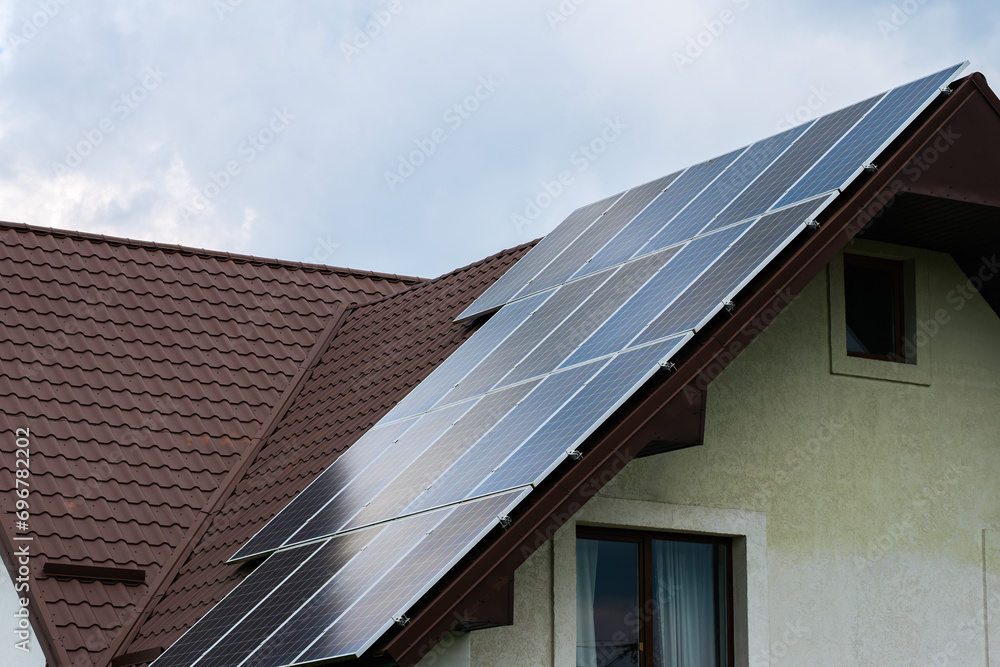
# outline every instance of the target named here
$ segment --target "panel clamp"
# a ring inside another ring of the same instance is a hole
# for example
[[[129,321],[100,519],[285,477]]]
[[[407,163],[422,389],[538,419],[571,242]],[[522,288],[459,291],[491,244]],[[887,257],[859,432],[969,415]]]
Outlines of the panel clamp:
[[[874,163],[866,163],[862,166],[864,171],[870,173],[874,173],[878,170],[878,166]]]
[[[664,362],[659,362],[659,366],[664,369],[671,372],[676,370],[676,365],[671,361]]]
[[[404,614],[400,614],[392,617],[392,621],[397,625],[402,627],[407,625],[410,621],[409,617]]]
[[[732,313],[735,309],[735,304],[732,300],[727,300],[722,303],[723,306],[728,313]]]
[[[817,230],[820,226],[819,222],[815,220],[808,220],[804,223],[806,227],[811,230]]]
[[[569,459],[574,461],[578,461],[582,459],[583,455],[578,449],[573,448],[569,448],[565,452]]]
[[[506,529],[512,524],[512,520],[509,515],[503,514],[499,514],[497,518],[503,528]]]
[[[950,95],[953,91],[949,86],[944,86],[940,88],[939,87],[939,91],[942,95],[946,96]]]

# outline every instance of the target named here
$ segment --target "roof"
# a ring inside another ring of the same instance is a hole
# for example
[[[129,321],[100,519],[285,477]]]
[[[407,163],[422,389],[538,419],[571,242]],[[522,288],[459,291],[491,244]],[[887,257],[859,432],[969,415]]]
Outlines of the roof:
[[[199,618],[244,577],[248,566],[226,565],[225,560],[261,526],[469,336],[477,326],[453,323],[453,318],[529,248],[523,245],[438,279],[409,286],[394,283],[395,292],[339,311],[332,309],[313,333],[314,346],[302,346],[298,370],[290,369],[282,391],[276,388],[255,416],[257,429],[240,442],[246,454],[237,467],[231,455],[228,473],[215,473],[214,498],[202,502],[205,521],[186,529],[166,568],[144,594],[133,596],[138,623],[131,622],[112,639],[99,664],[108,664],[113,656],[132,655],[115,664],[136,664],[145,653],[147,660]],[[704,387],[763,327],[753,323],[771,320],[899,190],[894,181],[945,125],[975,100],[986,101],[994,126],[1000,105],[979,74],[956,83],[951,96],[940,99],[879,156],[877,172],[864,174],[824,212],[818,229],[784,250],[741,292],[731,312],[708,323],[677,358],[675,372],[658,374],[589,438],[580,459],[560,469],[533,492],[528,504],[511,517],[512,523],[459,563],[412,611],[410,624],[385,636],[377,647],[410,666],[451,628],[456,604],[486,599],[554,529],[584,503],[589,495],[649,442],[652,420],[689,385]],[[83,647],[74,656],[94,656]],[[977,135],[978,126],[962,128]]]
[[[136,638],[117,654],[136,654],[168,646],[246,576],[247,568],[225,563],[229,557],[397,402],[476,330],[475,326],[453,323],[456,316],[532,246],[529,242],[384,299],[350,309],[293,400],[229,496],[219,504],[208,527],[179,568],[178,573],[136,633]]]
[[[418,278],[278,261],[0,222],[0,362],[6,371],[0,377],[0,431],[29,428],[31,457],[30,532],[32,536],[32,592],[39,602],[33,618],[44,621],[38,631],[48,636],[55,664],[91,665],[106,648],[198,516],[228,470],[235,465],[330,318],[347,306],[380,300],[420,282]],[[45,562],[141,570],[146,584],[114,583],[43,575]],[[14,507],[14,478],[9,465],[0,471],[3,506]],[[4,522],[2,537],[9,555],[13,527]],[[1,447],[13,457],[14,437],[7,437]]]

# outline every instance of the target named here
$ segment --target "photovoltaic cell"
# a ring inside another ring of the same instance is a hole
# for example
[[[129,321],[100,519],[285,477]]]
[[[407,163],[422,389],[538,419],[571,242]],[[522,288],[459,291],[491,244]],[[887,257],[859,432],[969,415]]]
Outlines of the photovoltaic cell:
[[[625,264],[586,301],[583,306],[553,330],[545,340],[510,371],[500,382],[500,386],[515,383],[553,371],[589,336],[673,257],[680,248],[674,247],[644,257]]]
[[[597,372],[607,360],[601,360],[547,376],[539,386],[447,470],[433,485],[406,508],[406,512],[418,511],[462,500],[497,466],[572,395],[584,381]]]
[[[455,319],[460,321],[483,314],[500,307],[513,298],[528,282],[542,271],[545,267],[621,197],[625,193],[621,193],[578,209],[547,235]]]
[[[714,159],[694,165],[682,173],[673,183],[614,238],[590,261],[577,272],[577,276],[586,275],[624,262],[635,255],[637,251],[656,235],[658,231],[680,211],[744,151],[745,147]]]
[[[246,615],[233,625],[216,625],[218,640],[196,664],[200,667],[234,667],[260,644],[261,639],[275,632],[299,607],[303,601],[318,591],[334,576],[362,553],[362,549],[382,532],[381,527],[335,537],[322,544],[302,566],[268,593],[262,604],[247,610]],[[272,558],[283,553],[278,551]]]
[[[561,322],[576,309],[611,275],[609,271],[563,285],[541,306],[528,317],[517,331],[517,335],[508,337],[448,393],[439,401],[440,406],[486,392],[510,370],[516,363],[522,359]]]
[[[778,200],[805,172],[813,164],[882,97],[876,96],[820,118],[746,190],[715,217],[705,231],[709,231],[759,215],[770,209]]]
[[[290,537],[286,544],[293,544],[333,534],[344,528],[346,522],[376,497],[399,474],[435,441],[454,423],[474,405],[475,399],[423,414],[416,423],[383,451],[379,458],[335,494],[327,504]]]
[[[354,478],[372,464],[388,446],[418,420],[414,418],[381,426],[376,425],[352,445],[330,466],[233,556],[232,560],[240,560],[269,552],[279,547],[311,517],[323,507]]]
[[[561,365],[567,366],[621,351],[642,331],[654,316],[660,312],[719,257],[725,250],[750,224],[745,223],[690,241],[643,287]]]
[[[473,491],[472,495],[481,495],[529,484],[537,484],[553,469],[567,457],[566,450],[578,446],[616,409],[659,369],[658,362],[667,359],[689,339],[690,335],[684,335],[620,353],[595,376],[588,381],[560,410],[505,461],[501,464],[498,470]]]
[[[542,380],[537,379],[490,393],[480,401],[413,463],[348,524],[348,529],[390,519],[400,515],[405,508],[427,489],[457,460]]]
[[[521,290],[515,298],[518,298],[547,289],[567,281],[617,233],[631,221],[678,177],[676,173],[629,190],[609,209],[598,220],[586,233],[581,235],[547,267]]]
[[[484,358],[526,320],[530,314],[551,296],[552,291],[527,298],[511,304],[499,311],[470,338],[443,362],[384,417],[382,421],[391,421],[423,412],[429,409]]]
[[[187,667],[192,664],[256,605],[266,601],[267,597],[283,581],[312,557],[324,544],[317,543],[275,553],[249,575],[228,595],[218,603],[163,654],[155,661],[156,667]]]
[[[806,130],[808,126],[799,126],[753,144],[745,151],[714,181],[637,253],[642,254],[678,243],[694,236],[710,221],[715,214],[753,181]]]
[[[524,494],[524,489],[458,505],[411,551],[371,588],[359,602],[333,624],[302,654],[295,660],[296,664],[345,656],[359,656],[368,649],[376,638],[391,626],[393,617],[405,612],[489,531],[498,525],[498,515],[504,512]]]
[[[297,604],[292,610],[282,609],[283,616],[268,633],[262,629],[259,635],[256,650],[249,652],[249,663],[257,667],[276,667],[287,665],[329,627],[332,622],[360,602],[371,588],[425,537],[427,533],[446,517],[447,512],[431,512],[400,520],[371,530],[381,529],[377,536],[371,541],[345,565],[338,567],[339,563],[321,567],[304,568],[302,584],[290,580],[282,586],[290,588],[289,593],[297,593]],[[222,647],[216,647],[206,658],[218,655],[218,662],[208,663],[213,667],[229,667],[248,655],[247,651],[236,652],[233,663]],[[323,554],[317,554],[316,563],[322,563]]]
[[[692,330],[720,310],[724,301],[756,275],[763,266],[805,228],[805,222],[830,195],[827,195],[763,216],[704,274],[665,311],[649,325],[635,343],[640,344],[679,332]]]
[[[875,107],[826,155],[777,203],[779,207],[832,190],[841,188],[896,135],[905,127],[905,122],[927,105],[936,95],[936,91],[947,83],[965,67],[963,63],[894,89],[887,93]]]

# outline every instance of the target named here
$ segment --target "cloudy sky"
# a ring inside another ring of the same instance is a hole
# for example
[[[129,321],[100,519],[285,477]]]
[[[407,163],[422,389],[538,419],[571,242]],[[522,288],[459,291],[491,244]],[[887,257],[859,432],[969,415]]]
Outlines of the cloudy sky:
[[[964,59],[1000,86],[1000,5],[993,0],[950,2],[943,0],[800,2],[651,0],[409,0],[264,2],[245,0],[134,1],[0,0],[0,219],[258,255],[431,277],[547,232],[576,207],[725,151]]]

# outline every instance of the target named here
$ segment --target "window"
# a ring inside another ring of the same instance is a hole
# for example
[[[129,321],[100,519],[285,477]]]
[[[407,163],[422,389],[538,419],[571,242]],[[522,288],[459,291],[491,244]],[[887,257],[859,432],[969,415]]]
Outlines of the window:
[[[902,262],[872,257],[855,255],[844,255],[844,281],[847,354],[851,356],[905,363],[904,266]]]
[[[734,663],[731,543],[729,538],[661,533],[577,528],[577,667],[615,667],[627,665],[646,667],[728,667]]]

